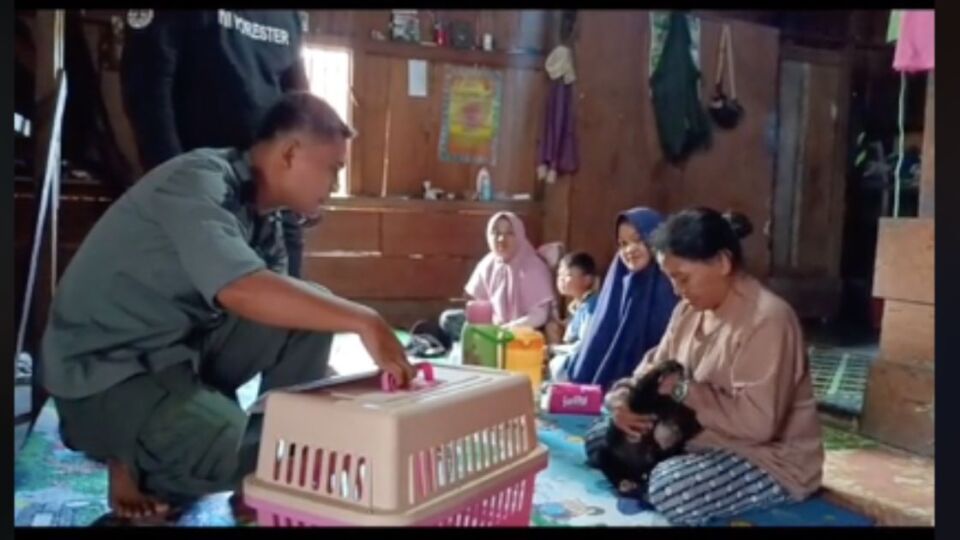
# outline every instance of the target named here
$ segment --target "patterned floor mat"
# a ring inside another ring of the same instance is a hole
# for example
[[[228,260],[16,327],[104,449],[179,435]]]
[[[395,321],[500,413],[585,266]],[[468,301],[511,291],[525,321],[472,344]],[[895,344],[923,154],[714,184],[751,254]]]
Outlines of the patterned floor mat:
[[[107,478],[103,467],[64,447],[58,433],[58,418],[52,403],[48,403],[15,462],[15,525],[20,526],[88,526],[107,513],[106,498]],[[585,467],[581,435],[594,419],[587,417],[545,416],[538,421],[538,438],[550,451],[549,468],[537,477],[532,522],[536,526],[661,526],[667,524],[661,516],[636,500],[617,497],[599,472]],[[717,524],[737,526],[797,525],[820,526],[864,526],[872,524],[869,520],[819,499],[746,515]],[[175,525],[203,527],[230,527],[236,525],[229,509],[227,492],[205,498],[184,512]],[[369,368],[372,364],[360,348],[359,340],[338,337],[334,345],[332,365],[341,374]],[[870,441],[828,428],[824,445],[829,449],[869,448]],[[256,397],[259,382],[255,380],[240,390],[240,401],[246,405]]]
[[[532,521],[535,526],[663,526],[667,524],[661,516],[637,500],[620,498],[608,486],[598,471],[585,467],[581,435],[592,418],[548,416],[539,420],[538,438],[550,451],[550,466],[537,478]],[[57,418],[55,409],[49,403],[15,465],[15,522],[17,526],[88,526],[106,513],[106,475],[103,467],[65,448],[57,434]],[[867,526],[870,521],[819,499],[746,515],[714,525],[750,525]],[[184,512],[176,526],[222,527],[236,526],[227,503],[228,493],[209,496]],[[860,438],[845,436],[828,429],[827,448],[862,448],[865,443]]]

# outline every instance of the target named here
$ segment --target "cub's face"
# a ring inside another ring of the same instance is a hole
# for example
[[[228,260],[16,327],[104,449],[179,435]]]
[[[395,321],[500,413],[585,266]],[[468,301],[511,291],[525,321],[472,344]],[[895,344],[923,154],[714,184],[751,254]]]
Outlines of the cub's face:
[[[672,450],[681,443],[683,436],[679,427],[676,423],[669,421],[662,421],[657,423],[653,431],[653,439],[662,451],[668,451]]]

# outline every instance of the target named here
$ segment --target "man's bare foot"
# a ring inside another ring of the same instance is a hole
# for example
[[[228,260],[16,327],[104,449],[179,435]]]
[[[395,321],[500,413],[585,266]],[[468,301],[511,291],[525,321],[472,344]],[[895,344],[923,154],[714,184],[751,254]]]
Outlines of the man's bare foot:
[[[137,521],[163,521],[171,511],[169,505],[145,494],[140,490],[127,466],[117,461],[109,461],[108,465],[109,477],[109,505],[114,514],[122,518]]]
[[[251,524],[256,522],[257,516],[256,510],[243,502],[242,491],[238,490],[229,497],[229,502],[234,518],[238,524],[243,525]]]

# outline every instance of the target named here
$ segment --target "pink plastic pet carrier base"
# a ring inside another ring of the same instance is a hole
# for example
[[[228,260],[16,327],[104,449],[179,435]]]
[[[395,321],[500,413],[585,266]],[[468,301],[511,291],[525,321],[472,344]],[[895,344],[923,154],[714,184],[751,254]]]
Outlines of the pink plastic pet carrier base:
[[[505,483],[474,495],[454,509],[427,518],[419,522],[410,522],[408,526],[421,527],[528,527],[531,519],[534,482],[536,474],[546,465],[546,456],[543,456],[543,466],[518,480],[512,479]],[[354,526],[359,524],[325,518],[302,511],[292,510],[275,503],[258,500],[248,496],[244,501],[256,510],[258,525],[266,527],[341,527]]]
[[[520,527],[529,525],[536,474],[547,467],[547,452],[536,440],[530,383],[525,376],[483,367],[418,365],[426,380],[417,380],[409,390],[396,390],[388,377],[365,379],[322,390],[293,393],[277,392],[267,397],[264,426],[257,471],[244,481],[244,501],[257,511],[260,526],[322,527],[327,526],[371,526]]]

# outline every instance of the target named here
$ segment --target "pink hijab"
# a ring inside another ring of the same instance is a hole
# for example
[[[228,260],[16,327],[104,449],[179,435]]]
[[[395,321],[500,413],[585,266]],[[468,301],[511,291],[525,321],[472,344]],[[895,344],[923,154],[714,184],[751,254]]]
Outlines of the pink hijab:
[[[478,264],[464,289],[474,299],[490,301],[493,309],[493,323],[504,324],[525,316],[535,308],[548,303],[554,299],[552,276],[549,269],[526,237],[523,222],[512,212],[499,212],[491,217],[487,225],[487,236],[491,251]],[[511,260],[503,260],[495,254],[490,238],[496,223],[501,218],[506,218],[511,224],[514,232],[516,249]]]

